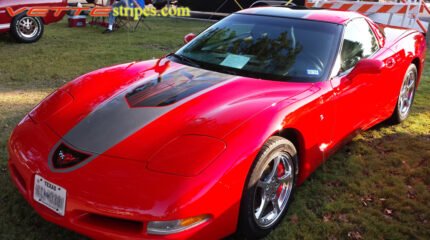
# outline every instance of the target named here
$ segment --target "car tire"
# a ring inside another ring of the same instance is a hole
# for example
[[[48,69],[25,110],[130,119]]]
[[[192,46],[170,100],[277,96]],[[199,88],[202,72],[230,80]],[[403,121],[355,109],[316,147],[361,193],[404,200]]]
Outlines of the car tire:
[[[22,13],[14,18],[11,24],[10,32],[12,36],[17,42],[24,43],[32,43],[38,41],[42,37],[44,30],[44,25],[41,19],[37,17],[30,17],[25,14],[27,13]]]
[[[279,224],[286,213],[294,192],[296,177],[298,170],[298,162],[297,151],[292,142],[282,137],[274,136],[269,139],[263,146],[258,155],[249,172],[243,193],[241,203],[238,227],[237,237],[245,239],[258,239],[266,236]],[[275,204],[278,204],[278,210],[275,210]]]
[[[418,73],[417,68],[415,64],[411,64],[407,70],[403,80],[398,99],[395,109],[392,115],[388,121],[392,124],[398,124],[406,120],[410,113],[413,103],[415,95],[418,77]]]

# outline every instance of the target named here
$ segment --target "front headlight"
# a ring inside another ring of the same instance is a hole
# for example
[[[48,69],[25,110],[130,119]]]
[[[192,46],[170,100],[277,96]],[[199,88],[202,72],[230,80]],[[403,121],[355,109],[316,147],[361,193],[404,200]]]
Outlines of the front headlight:
[[[148,234],[159,235],[165,235],[177,233],[187,230],[202,224],[209,220],[211,218],[207,215],[199,215],[201,216],[187,218],[179,220],[167,221],[153,221],[148,223],[147,230]]]
[[[53,93],[47,97],[32,110],[29,114],[30,118],[35,121],[38,122],[42,122],[46,120],[53,115],[66,107],[74,101],[73,96],[68,92],[64,90],[58,90]]]

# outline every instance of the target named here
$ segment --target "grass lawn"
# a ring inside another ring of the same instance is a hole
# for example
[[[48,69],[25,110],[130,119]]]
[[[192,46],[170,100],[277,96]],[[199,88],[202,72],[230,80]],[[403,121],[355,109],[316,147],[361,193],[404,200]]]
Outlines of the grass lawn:
[[[338,153],[330,158],[304,185],[299,188],[287,216],[277,229],[268,237],[271,239],[430,239],[430,66],[426,66],[424,76],[417,95],[412,115],[405,123],[395,127],[382,125],[358,136]],[[85,239],[83,237],[45,221],[34,212],[23,199],[10,181],[7,170],[6,142],[13,128],[25,114],[31,110],[37,103],[56,88],[84,73],[106,66],[138,60],[155,58],[178,49],[182,44],[183,35],[190,32],[199,32],[210,24],[204,22],[164,19],[149,19],[148,23],[153,29],[149,31],[142,29],[135,33],[122,31],[109,35],[101,35],[102,28],[68,29],[65,22],[48,26],[42,39],[37,43],[29,45],[13,43],[8,36],[0,36],[0,216],[0,239]]]

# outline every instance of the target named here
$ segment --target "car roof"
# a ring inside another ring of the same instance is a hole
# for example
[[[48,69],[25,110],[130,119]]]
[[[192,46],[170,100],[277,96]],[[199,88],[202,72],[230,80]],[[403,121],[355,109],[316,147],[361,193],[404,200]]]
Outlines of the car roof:
[[[364,15],[354,12],[342,11],[322,9],[296,9],[285,7],[257,7],[253,8],[250,8],[237,12],[242,14],[261,15],[279,17],[293,18],[320,21],[334,23],[339,24],[343,24],[354,18],[360,17],[364,17]]]

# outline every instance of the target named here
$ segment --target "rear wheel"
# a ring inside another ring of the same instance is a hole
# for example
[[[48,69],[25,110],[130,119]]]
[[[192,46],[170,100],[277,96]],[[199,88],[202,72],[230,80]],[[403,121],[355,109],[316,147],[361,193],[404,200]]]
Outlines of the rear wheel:
[[[395,110],[393,114],[390,119],[390,122],[394,124],[398,124],[402,122],[409,116],[412,105],[414,100],[418,75],[417,67],[413,64],[411,64],[408,69],[405,75],[400,92]]]
[[[38,41],[41,37],[43,35],[44,27],[43,23],[40,18],[36,17],[28,17],[25,13],[17,16],[13,19],[10,30],[11,34],[16,41],[24,43],[32,43]]]
[[[262,148],[253,166],[250,171],[241,202],[241,207],[239,219],[239,227],[238,232],[239,236],[248,239],[256,239],[261,238],[269,234],[279,223],[285,214],[292,197],[295,184],[297,168],[297,152],[293,144],[289,141],[283,138],[275,136],[269,139]]]

